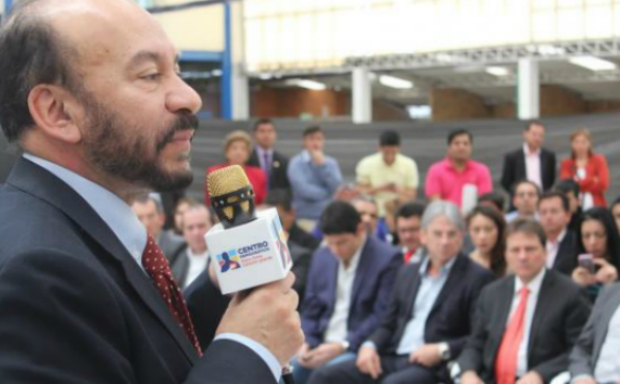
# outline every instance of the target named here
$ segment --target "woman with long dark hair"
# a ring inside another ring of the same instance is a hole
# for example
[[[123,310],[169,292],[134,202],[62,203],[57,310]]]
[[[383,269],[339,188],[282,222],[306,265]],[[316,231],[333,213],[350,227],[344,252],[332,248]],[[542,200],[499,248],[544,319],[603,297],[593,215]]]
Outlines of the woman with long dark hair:
[[[478,205],[469,213],[466,219],[469,235],[475,248],[469,255],[471,259],[486,268],[492,271],[497,278],[504,276],[506,272],[505,252],[505,229],[506,225],[503,216],[495,209],[488,206]]]
[[[620,271],[620,236],[615,222],[609,210],[602,207],[594,207],[584,213],[578,233],[578,248],[580,252],[580,265],[572,272],[572,280],[587,290],[591,299],[595,300],[602,286],[618,281],[618,271]],[[582,255],[587,254],[592,256]]]

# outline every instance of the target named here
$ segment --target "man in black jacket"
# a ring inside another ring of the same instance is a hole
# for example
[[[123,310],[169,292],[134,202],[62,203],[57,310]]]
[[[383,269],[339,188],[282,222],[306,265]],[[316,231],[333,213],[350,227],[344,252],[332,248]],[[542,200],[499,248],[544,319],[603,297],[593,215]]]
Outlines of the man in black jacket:
[[[178,285],[172,277],[165,256],[130,209],[133,199],[152,190],[172,190],[189,185],[193,177],[189,160],[191,138],[198,124],[195,114],[201,107],[200,96],[178,76],[178,53],[154,18],[133,2],[122,0],[28,0],[18,2],[0,31],[0,124],[9,142],[17,142],[24,152],[0,192],[0,381],[13,384],[92,383],[138,384],[277,383],[283,366],[303,342],[292,275],[282,281],[255,289],[251,294],[233,299],[217,329],[215,339],[202,355],[195,331],[204,324],[192,322]],[[212,288],[204,301],[207,306],[222,295]]]
[[[254,125],[253,134],[256,144],[247,164],[261,168],[267,177],[268,183],[268,190],[277,189],[291,189],[287,174],[287,170],[289,158],[274,149],[274,145],[277,138],[277,134],[273,122],[269,119],[264,118],[257,121]]]
[[[544,231],[539,223],[530,219],[517,219],[507,227],[506,258],[509,270],[515,273],[491,284],[483,290],[478,301],[473,330],[465,348],[458,359],[462,384],[515,384],[537,384],[548,383],[558,374],[568,369],[568,355],[589,315],[590,307],[578,288],[570,279],[555,271],[545,268],[546,256]]]
[[[422,219],[422,241],[428,249],[428,257],[420,263],[407,264],[399,273],[384,317],[376,330],[359,349],[357,360],[318,369],[310,380],[310,384],[401,383],[435,383],[448,379],[447,362],[459,355],[471,330],[471,320],[476,299],[483,286],[492,281],[492,274],[475,263],[459,251],[463,242],[465,226],[456,206],[449,202],[437,201],[427,206]]]
[[[524,142],[522,147],[505,155],[501,183],[504,189],[511,195],[514,185],[517,181],[525,179],[534,182],[543,192],[548,190],[553,186],[556,176],[556,154],[542,147],[545,136],[545,126],[540,122],[536,121],[532,121],[527,123],[523,133]]]

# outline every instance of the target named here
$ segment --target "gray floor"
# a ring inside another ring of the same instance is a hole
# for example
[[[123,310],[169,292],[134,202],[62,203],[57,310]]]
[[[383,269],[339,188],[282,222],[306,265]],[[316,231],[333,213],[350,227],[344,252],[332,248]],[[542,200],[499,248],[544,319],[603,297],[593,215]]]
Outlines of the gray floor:
[[[397,122],[393,123],[377,123],[366,125],[356,125],[345,122],[321,123],[327,135],[326,153],[339,159],[342,171],[347,181],[353,181],[355,166],[360,158],[377,150],[377,138],[380,132],[386,129],[393,129],[399,132],[403,139],[402,152],[416,160],[423,181],[429,165],[445,155],[447,133],[458,126],[469,129],[475,136],[473,157],[487,164],[491,169],[496,189],[501,175],[502,158],[504,153],[521,145],[522,122],[513,120],[482,120],[457,123],[426,122],[422,123]],[[570,147],[569,134],[578,127],[586,127],[591,130],[596,151],[602,153],[606,156],[610,166],[611,186],[607,195],[609,200],[620,194],[620,114],[603,114],[543,119],[548,128],[546,146],[557,153],[558,160],[569,156]],[[204,121],[196,135],[193,144],[192,161],[195,180],[188,193],[197,198],[201,199],[206,167],[222,161],[222,138],[232,129],[250,129],[250,122],[228,122]],[[310,123],[293,120],[277,120],[276,124],[279,132],[278,149],[285,154],[292,155],[301,149],[301,132]],[[5,139],[0,134],[0,183],[4,180],[15,156],[7,153]]]

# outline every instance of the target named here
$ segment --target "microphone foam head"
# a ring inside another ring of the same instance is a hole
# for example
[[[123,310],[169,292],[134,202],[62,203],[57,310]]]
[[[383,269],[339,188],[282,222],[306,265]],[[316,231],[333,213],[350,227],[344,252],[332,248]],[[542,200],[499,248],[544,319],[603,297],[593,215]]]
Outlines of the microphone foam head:
[[[228,166],[212,172],[207,175],[207,183],[209,195],[213,198],[218,196],[225,195],[246,187],[250,186],[250,183],[242,167],[238,165],[231,166]]]

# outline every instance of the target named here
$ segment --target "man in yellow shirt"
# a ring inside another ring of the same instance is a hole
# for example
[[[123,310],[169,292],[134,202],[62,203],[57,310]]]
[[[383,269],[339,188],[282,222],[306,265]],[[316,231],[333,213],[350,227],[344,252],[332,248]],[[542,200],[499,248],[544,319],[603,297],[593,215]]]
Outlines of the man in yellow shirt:
[[[359,162],[356,168],[356,179],[361,193],[372,196],[377,203],[380,217],[386,217],[386,206],[395,201],[399,204],[416,198],[419,179],[417,166],[414,160],[399,153],[401,141],[399,134],[393,131],[386,131],[381,134],[379,142],[379,152],[365,157]]]

